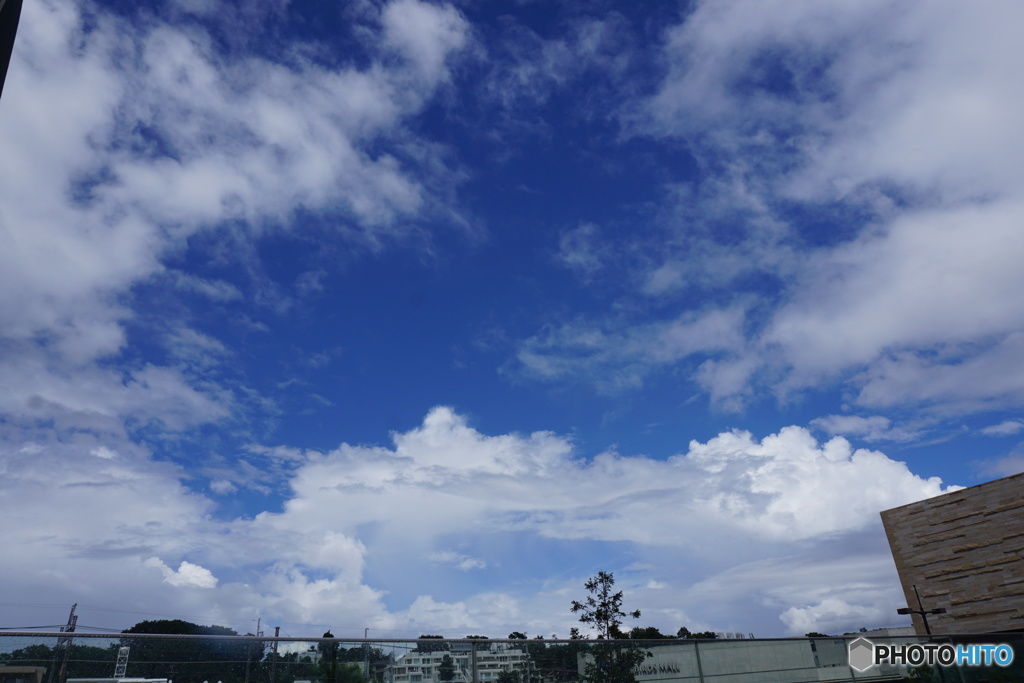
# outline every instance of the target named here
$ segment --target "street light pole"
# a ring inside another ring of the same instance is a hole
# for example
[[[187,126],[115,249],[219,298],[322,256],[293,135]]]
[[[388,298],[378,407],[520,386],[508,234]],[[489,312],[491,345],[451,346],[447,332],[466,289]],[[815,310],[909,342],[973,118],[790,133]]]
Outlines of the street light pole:
[[[937,608],[930,610],[925,610],[922,603],[916,583],[913,586],[918,603],[919,608],[915,610],[907,607],[897,609],[898,614],[904,615],[909,614],[917,614],[921,616],[929,641],[932,641],[932,634],[928,623],[927,616],[929,614],[937,615],[946,613],[946,608]],[[941,681],[945,680],[942,668],[940,665],[938,668],[939,677]]]
[[[916,614],[920,615],[923,621],[926,632],[930,640],[932,635],[927,618],[928,613],[937,615],[946,613],[946,608],[938,608],[930,610],[924,610],[916,583],[913,587],[915,592],[920,609],[912,609],[908,607],[898,609],[897,612],[902,615],[911,614]]]

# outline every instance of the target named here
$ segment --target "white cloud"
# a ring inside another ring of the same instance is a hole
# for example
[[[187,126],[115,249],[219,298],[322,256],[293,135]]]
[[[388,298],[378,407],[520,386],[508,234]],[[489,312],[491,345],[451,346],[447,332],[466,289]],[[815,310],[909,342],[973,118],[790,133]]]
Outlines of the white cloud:
[[[834,630],[837,626],[841,628],[851,623],[860,622],[866,624],[884,623],[889,610],[882,610],[876,605],[851,604],[841,598],[829,597],[816,604],[803,607],[793,607],[786,610],[780,617],[792,633],[820,632]]]
[[[876,0],[828,4],[800,1],[751,7],[745,2],[702,2],[666,33],[662,53],[669,70],[655,95],[638,106],[625,104],[619,114],[629,134],[683,142],[702,168],[700,182],[666,188],[662,238],[637,244],[658,255],[636,272],[634,298],[669,297],[705,316],[740,313],[732,328],[742,338],[723,347],[720,337],[696,335],[675,354],[650,355],[670,318],[638,325],[614,311],[601,321],[544,332],[525,342],[517,355],[530,376],[584,378],[607,391],[638,386],[653,368],[688,363],[694,379],[720,407],[739,409],[753,393],[768,389],[784,400],[805,389],[844,384],[856,405],[877,410],[899,406],[951,414],[1017,405],[1024,401],[1024,381],[1020,373],[1024,319],[1016,294],[1024,287],[1024,277],[1013,256],[1024,248],[1019,226],[1024,219],[1024,165],[1017,151],[1023,134],[1011,114],[1024,106],[1014,67],[1024,59],[1024,48],[1008,28],[1022,19],[1022,8],[998,3],[976,12],[969,8]],[[803,231],[813,224],[814,240]]]
[[[996,458],[980,462],[975,464],[982,473],[990,476],[1000,478],[1015,475],[1024,472],[1024,455],[1019,447],[1015,451],[1001,458]]]
[[[742,328],[744,311],[741,306],[730,309],[686,313],[671,321],[630,326],[618,324],[604,327],[582,323],[575,323],[549,329],[523,343],[517,355],[520,370],[530,376],[545,380],[581,378],[595,383],[602,391],[611,392],[641,385],[645,376],[656,367],[676,362],[693,354],[734,354],[744,347]]]
[[[839,436],[820,446],[806,429],[791,426],[758,442],[747,432],[727,432],[704,443],[692,442],[687,452],[662,461],[605,453],[588,462],[571,459],[572,444],[550,433],[488,437],[468,427],[464,419],[446,407],[432,410],[420,428],[395,436],[395,450],[343,446],[329,454],[315,455],[296,471],[292,484],[295,496],[282,514],[262,516],[266,521],[296,529],[318,524],[312,512],[346,520],[349,529],[370,521],[393,526],[395,532],[415,536],[434,526],[454,533],[486,523],[492,529],[530,530],[550,537],[671,544],[693,542],[719,528],[779,539],[811,538],[859,529],[876,522],[878,511],[943,492],[938,479],[923,480],[877,451],[855,450]],[[682,518],[701,520],[703,532],[679,528],[672,520]]]
[[[811,424],[831,435],[842,435],[860,438],[868,442],[887,441],[910,441],[918,437],[921,431],[907,427],[894,427],[892,421],[888,418],[878,415],[867,417],[851,415],[829,415],[812,420]]]
[[[597,75],[600,80],[591,80],[587,87],[593,90],[604,86],[604,79],[618,77],[626,73],[632,55],[627,22],[616,12],[606,12],[599,18],[581,16],[568,20],[565,32],[559,35],[541,35],[509,15],[504,23],[504,39],[496,45],[487,47],[492,51],[489,59],[491,70],[482,86],[485,94],[493,101],[499,103],[505,114],[499,124],[512,129],[518,138],[523,133],[546,136],[552,132],[547,122],[538,119],[526,121],[521,114],[536,105],[546,103],[556,92],[586,75]],[[608,111],[599,111],[585,98],[576,102],[574,113],[581,116],[604,116]]]
[[[175,587],[193,587],[207,589],[214,588],[219,581],[208,569],[186,561],[182,561],[177,570],[173,570],[157,557],[152,557],[145,561],[144,566],[160,569],[164,581]]]
[[[1024,428],[1024,423],[1017,420],[1007,420],[995,425],[991,425],[980,430],[983,435],[996,437],[1014,435]]]
[[[583,223],[576,228],[565,232],[560,236],[558,258],[564,265],[585,277],[590,277],[602,268],[609,257],[608,246],[599,239],[599,227],[592,223]]]
[[[445,74],[443,68],[445,59],[454,51],[461,49],[467,43],[469,25],[458,11],[450,5],[439,6],[417,0],[393,0],[383,9],[382,16],[385,42],[405,55],[414,63],[417,71],[433,82],[443,78]]]
[[[487,567],[487,563],[481,559],[447,550],[433,552],[427,555],[427,559],[433,562],[446,564],[450,564],[461,570],[466,571],[473,569],[483,569]]]
[[[127,420],[157,421],[174,430],[230,415],[234,397],[211,383],[199,384],[179,369],[150,365],[114,371],[95,362],[119,357],[126,344],[125,323],[136,316],[125,303],[132,287],[165,275],[180,288],[225,303],[242,296],[233,284],[165,270],[162,261],[191,235],[227,220],[247,219],[255,232],[273,223],[288,223],[296,206],[333,215],[350,240],[376,248],[415,231],[415,216],[430,209],[424,194],[443,195],[452,176],[416,140],[395,133],[430,97],[436,84],[421,78],[424,59],[438,80],[446,59],[461,47],[467,25],[451,7],[402,2],[384,9],[389,31],[415,54],[415,79],[405,66],[329,69],[307,61],[285,65],[254,57],[231,60],[216,51],[208,34],[195,23],[177,27],[154,18],[132,23],[80,2],[41,1],[26,7],[0,114],[0,256],[0,335],[6,345],[0,372],[9,391],[2,407],[4,414],[87,423],[102,420],[110,430]],[[170,340],[175,351],[188,356],[193,365],[214,365],[223,350],[219,341],[184,328]]]
[[[909,213],[893,221],[883,233],[868,235],[819,259],[792,301],[777,312],[765,336],[765,342],[784,351],[786,361],[794,370],[793,382],[808,382],[849,367],[868,366],[867,382],[858,399],[865,405],[888,405],[912,402],[1011,396],[1017,401],[1024,386],[1012,377],[998,377],[999,372],[1018,357],[1023,320],[1012,292],[1024,285],[1022,277],[1009,254],[1024,246],[1015,227],[1024,212],[1023,204],[1006,202]]]
[[[276,470],[291,491],[280,511],[265,511],[251,518],[218,519],[213,502],[182,487],[184,473],[124,441],[80,437],[77,443],[60,443],[44,432],[27,448],[25,435],[0,453],[0,486],[13,511],[2,542],[24,548],[7,573],[12,590],[33,595],[41,567],[47,567],[45,581],[67,581],[94,594],[130,596],[149,611],[209,615],[220,623],[239,624],[257,613],[298,624],[325,624],[343,607],[353,622],[388,629],[440,628],[470,632],[567,632],[567,607],[587,576],[566,576],[564,562],[569,556],[607,570],[610,551],[636,560],[617,575],[665,630],[680,627],[669,619],[687,618],[735,631],[750,607],[737,603],[725,611],[712,598],[730,587],[732,600],[757,599],[757,630],[780,628],[779,616],[792,607],[803,611],[846,589],[849,605],[873,604],[895,583],[877,512],[952,489],[919,477],[881,453],[854,449],[840,437],[820,445],[803,427],[789,427],[758,441],[744,432],[727,432],[665,460],[605,453],[591,460],[578,459],[569,439],[550,433],[485,435],[449,408],[436,408],[414,429],[395,435],[392,448],[342,445],[328,454],[269,448],[293,469]],[[532,568],[501,588],[467,590],[465,582],[481,568],[497,577],[526,557],[551,556],[552,569]],[[424,558],[422,583],[399,601],[388,594],[406,589],[383,578],[402,574],[416,557]],[[234,480],[212,477],[214,491],[231,492]],[[118,454],[117,458],[81,457],[102,447]],[[673,604],[687,605],[687,613],[663,609]],[[184,588],[203,588],[201,600]],[[67,515],[66,510],[87,510],[89,515]]]

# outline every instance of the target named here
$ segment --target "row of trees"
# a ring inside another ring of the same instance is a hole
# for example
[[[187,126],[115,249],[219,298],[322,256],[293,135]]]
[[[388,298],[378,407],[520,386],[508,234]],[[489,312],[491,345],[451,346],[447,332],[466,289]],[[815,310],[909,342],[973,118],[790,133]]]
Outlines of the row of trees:
[[[67,675],[71,678],[107,678],[113,676],[119,648],[126,645],[130,648],[127,675],[131,677],[170,678],[177,683],[201,683],[205,681],[227,683],[289,683],[295,680],[312,680],[324,683],[367,683],[359,662],[380,662],[387,658],[379,648],[345,648],[334,642],[320,642],[316,651],[280,653],[267,650],[261,642],[228,638],[186,639],[132,637],[144,634],[222,636],[239,636],[235,630],[220,626],[203,626],[180,620],[142,621],[123,632],[118,640],[105,647],[73,643],[67,655],[68,663]],[[55,649],[38,643],[3,654],[3,659],[12,665],[52,667]],[[323,637],[333,638],[329,632]]]
[[[129,677],[171,678],[177,683],[202,683],[206,681],[226,683],[286,683],[298,679],[317,680],[323,683],[368,683],[361,662],[371,665],[370,670],[383,668],[391,660],[382,650],[366,645],[344,649],[328,630],[318,645],[307,652],[271,653],[258,641],[227,638],[187,639],[132,637],[144,634],[238,636],[238,632],[223,626],[203,626],[180,620],[144,621],[122,632],[120,640],[105,648],[73,643],[68,654],[68,677],[111,677],[119,647],[130,646]],[[656,627],[635,627],[625,632],[622,627],[624,618],[640,619],[640,610],[626,612],[623,608],[623,592],[614,590],[614,576],[608,572],[600,572],[584,584],[588,594],[583,601],[572,601],[571,612],[595,632],[597,639],[616,643],[589,642],[576,627],[571,630],[571,643],[553,644],[542,642],[541,635],[530,641],[524,632],[514,631],[508,638],[523,641],[522,648],[531,656],[531,669],[526,672],[501,672],[497,683],[535,683],[532,679],[571,681],[579,678],[578,662],[583,655],[583,678],[586,683],[636,683],[634,671],[651,654],[647,648],[657,645],[653,641],[641,646],[638,641],[652,641],[682,638],[715,638],[714,632],[693,633],[683,626],[674,636],[661,633]],[[50,667],[55,652],[46,645],[32,645],[4,655],[6,660],[20,664]],[[425,652],[448,650],[448,643],[439,635],[422,635],[414,651]],[[455,679],[455,663],[447,655],[439,666],[438,679],[444,683]],[[465,638],[487,640],[478,635]]]

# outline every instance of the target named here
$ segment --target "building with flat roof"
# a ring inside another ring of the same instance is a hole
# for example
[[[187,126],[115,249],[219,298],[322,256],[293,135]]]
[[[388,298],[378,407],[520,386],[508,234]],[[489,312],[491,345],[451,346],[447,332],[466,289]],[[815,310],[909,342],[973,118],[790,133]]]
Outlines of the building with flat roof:
[[[884,511],[881,515],[908,606],[915,610],[946,609],[945,614],[929,614],[927,618],[931,633],[939,635],[1024,631],[1024,477],[1022,473]],[[913,622],[918,636],[926,633],[923,618],[914,613]],[[914,585],[921,596],[919,606]]]
[[[849,683],[855,681],[901,681],[908,667],[882,664],[865,673],[855,673],[849,665],[848,654],[849,638],[793,638],[789,639],[707,639],[652,642],[648,641],[638,646],[650,652],[648,658],[633,670],[637,683],[803,683],[818,682]],[[584,653],[579,656],[578,669],[581,680],[592,654]],[[591,646],[629,647],[629,641],[614,641],[603,643],[591,641]]]
[[[0,683],[43,683],[47,669],[44,667],[32,666],[0,666]]]
[[[387,683],[440,683],[441,665],[445,657],[449,657],[453,669],[451,683],[468,683],[473,680],[479,683],[494,683],[502,671],[517,671],[526,669],[530,663],[530,656],[521,649],[500,643],[485,643],[452,642],[449,649],[426,652],[413,651],[400,655],[388,669]]]

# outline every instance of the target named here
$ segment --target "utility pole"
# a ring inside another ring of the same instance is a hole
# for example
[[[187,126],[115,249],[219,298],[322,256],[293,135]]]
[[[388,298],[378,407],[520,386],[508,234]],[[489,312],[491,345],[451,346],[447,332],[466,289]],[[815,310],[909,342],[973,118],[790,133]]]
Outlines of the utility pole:
[[[272,657],[270,671],[270,683],[275,683],[276,677],[276,670],[278,647],[278,641],[276,640],[279,636],[280,626],[275,627],[275,639],[272,646]]]
[[[247,657],[246,664],[244,683],[250,683],[250,671],[252,659],[256,648],[256,644],[254,641],[250,646]],[[260,630],[261,618],[259,616],[256,631],[256,636],[258,637],[262,636],[262,631]]]
[[[368,637],[368,626],[364,630],[364,641],[363,645],[364,653],[364,675],[367,681],[370,681],[369,668],[369,646],[367,641]]]

